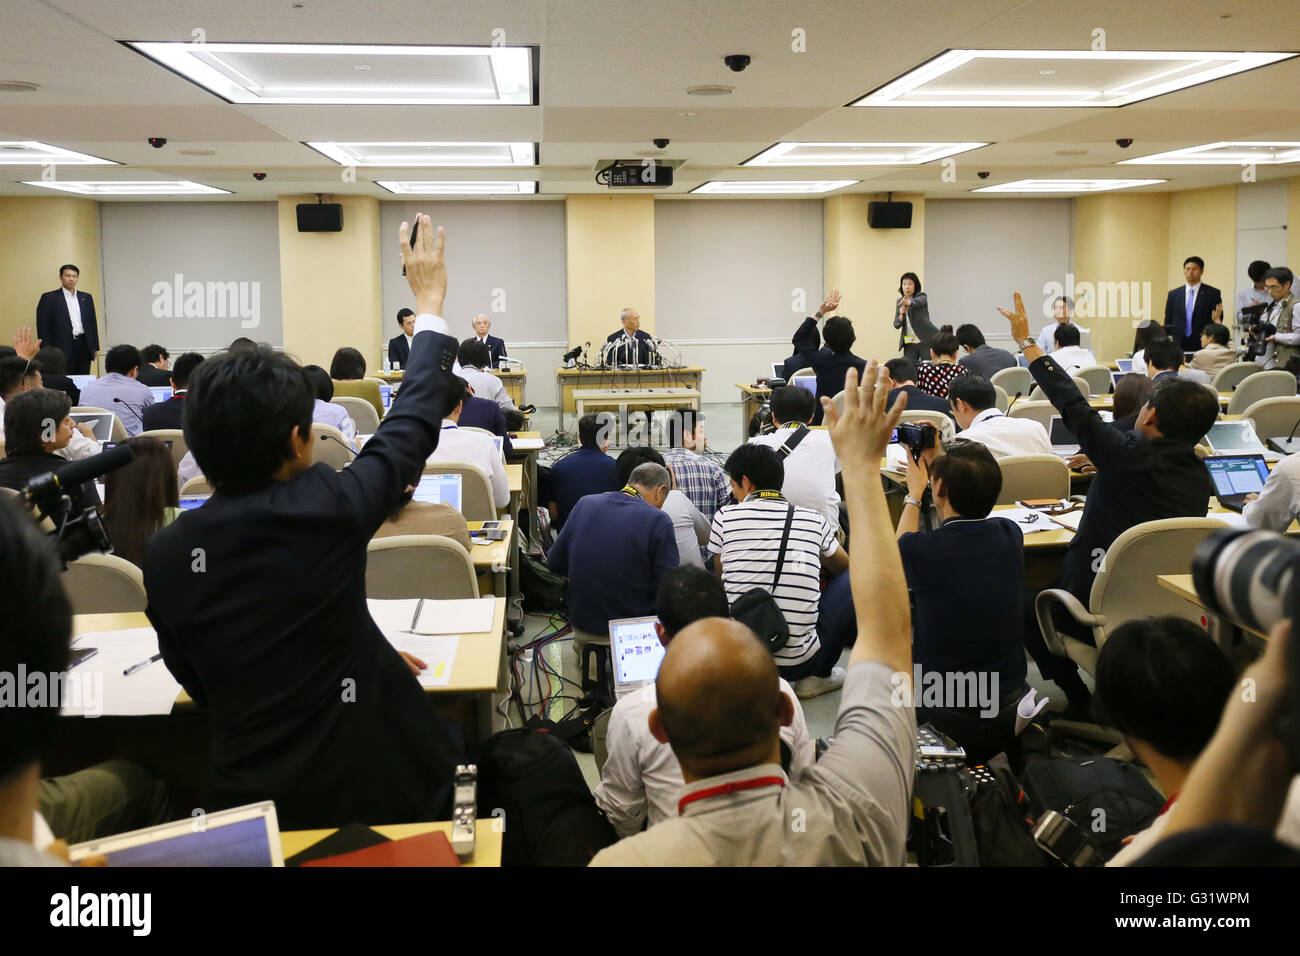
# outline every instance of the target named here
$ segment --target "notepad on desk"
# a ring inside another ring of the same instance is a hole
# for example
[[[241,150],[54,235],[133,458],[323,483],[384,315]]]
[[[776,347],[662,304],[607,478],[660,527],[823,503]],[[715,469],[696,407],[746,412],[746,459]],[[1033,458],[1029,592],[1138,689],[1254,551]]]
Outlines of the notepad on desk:
[[[64,679],[61,713],[65,716],[140,716],[169,714],[182,689],[162,660],[155,660],[129,674],[123,672],[154,657],[159,651],[157,635],[152,627],[85,633],[77,637],[72,644],[73,649],[96,648],[97,652],[69,671]]]
[[[1040,532],[1057,530],[1057,526],[1052,523],[1042,511],[1019,507],[1001,508],[991,513],[989,517],[1000,517],[1013,521],[1024,535]]]
[[[534,451],[544,449],[544,440],[540,438],[517,438],[511,440],[512,448],[516,451]]]
[[[1083,514],[1082,509],[1059,514],[1049,515],[1046,516],[1049,520],[1076,533],[1078,532]]]

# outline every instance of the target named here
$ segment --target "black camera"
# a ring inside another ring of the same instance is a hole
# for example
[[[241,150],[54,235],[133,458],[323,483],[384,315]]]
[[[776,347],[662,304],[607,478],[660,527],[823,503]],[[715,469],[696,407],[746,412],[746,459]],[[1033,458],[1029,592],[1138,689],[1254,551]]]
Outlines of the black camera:
[[[135,455],[130,444],[120,443],[110,450],[63,466],[57,472],[51,471],[32,477],[23,488],[23,498],[54,523],[57,528],[49,534],[64,567],[88,553],[108,553],[114,549],[96,507],[89,507],[74,515],[72,500],[65,490],[96,479],[110,471],[128,464]]]
[[[1198,547],[1193,558],[1193,581],[1198,597],[1216,614],[1257,631],[1267,633],[1280,621],[1288,619],[1295,622],[1300,611],[1300,541],[1274,531],[1226,529],[1213,532]],[[1279,731],[1294,770],[1300,770],[1300,641],[1293,634],[1286,666],[1290,703]]]
[[[252,175],[255,180],[261,181],[265,179],[268,173],[262,172],[254,172]]]
[[[162,149],[167,143],[167,139],[160,137],[149,137],[147,141],[149,145],[156,149]]]
[[[935,447],[937,435],[937,427],[927,422],[921,423],[900,423],[896,429],[897,441],[910,449],[913,458],[917,460],[924,451]]]
[[[1134,141],[1132,138],[1120,138],[1115,141],[1117,146],[1124,149],[1130,148]]]
[[[747,68],[751,61],[751,56],[743,54],[733,54],[724,56],[724,62],[727,67],[735,72],[742,72]]]
[[[981,179],[987,179],[991,175],[991,171],[978,171],[977,176]]]
[[[654,146],[659,149],[664,149],[668,147],[670,143],[670,138],[662,137],[660,138],[656,138],[652,140]]]

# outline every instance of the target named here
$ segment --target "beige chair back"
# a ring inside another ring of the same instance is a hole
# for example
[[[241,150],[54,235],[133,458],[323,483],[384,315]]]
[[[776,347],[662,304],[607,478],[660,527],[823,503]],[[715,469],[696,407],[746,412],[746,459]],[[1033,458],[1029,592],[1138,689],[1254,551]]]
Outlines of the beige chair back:
[[[1239,383],[1232,395],[1227,408],[1227,414],[1241,414],[1252,405],[1265,398],[1282,397],[1291,397],[1297,395],[1297,379],[1292,373],[1281,370],[1268,370],[1251,375]]]
[[[1022,399],[1011,406],[1007,414],[1009,418],[1026,418],[1039,422],[1050,436],[1052,417],[1058,414],[1051,402],[1042,400],[1026,401]]]
[[[1032,375],[1027,368],[1017,366],[999,370],[990,379],[991,383],[1002,388],[1008,396],[1013,396],[1019,393],[1022,397],[1027,397],[1034,384]]]
[[[461,512],[467,521],[478,521],[495,520],[497,516],[491,482],[489,476],[475,464],[464,462],[435,461],[425,463],[424,474],[462,474],[462,493]]]
[[[1092,394],[1090,385],[1086,379],[1082,378],[1079,375],[1075,374],[1070,376],[1076,387],[1084,397],[1090,398]],[[1029,393],[1031,398],[1035,400],[1043,400],[1044,393],[1035,382]]]
[[[193,495],[212,495],[213,489],[205,476],[200,475],[186,481],[179,491],[180,496]]]
[[[74,614],[143,612],[148,604],[141,571],[131,562],[112,554],[89,554],[69,564],[61,578]]]
[[[1011,505],[1022,499],[1039,498],[1067,498],[1070,493],[1070,478],[1068,466],[1062,457],[1050,454],[1010,455],[997,460],[1002,473],[1002,487],[996,505]]]
[[[147,437],[156,439],[165,443],[170,442],[170,450],[174,466],[179,467],[180,462],[188,452],[188,447],[185,441],[183,430],[179,429],[156,429],[141,432],[137,437]]]
[[[996,405],[999,411],[1005,413],[1009,405],[1009,397],[1006,391],[1000,386],[995,385]]]
[[[116,442],[125,441],[129,438],[124,425],[116,414],[105,408],[94,406],[75,406],[70,409],[70,413],[87,413],[107,415],[112,417],[113,423],[111,427],[110,440]]]
[[[1271,438],[1285,437],[1300,432],[1296,427],[1300,419],[1300,397],[1279,397],[1260,400],[1248,407],[1242,415],[1242,419],[1253,421],[1256,435],[1262,443]]]
[[[844,413],[845,405],[845,394],[843,390],[832,397],[832,402],[838,413],[842,415]]]
[[[950,416],[939,412],[922,410],[904,410],[901,414],[900,422],[930,422],[938,427],[941,439],[946,444],[952,442],[956,434],[954,422]]]
[[[805,367],[792,373],[787,380],[787,384],[791,383],[795,377],[810,375],[815,375],[815,371],[810,367]]]
[[[1082,367],[1075,373],[1074,377],[1086,381],[1089,392],[1094,395],[1102,395],[1109,394],[1112,389],[1113,383],[1112,373],[1108,368],[1098,365]]]
[[[312,462],[323,462],[338,471],[348,465],[356,456],[347,440],[339,430],[333,426],[320,423],[313,423],[312,428],[313,443]]]
[[[1262,366],[1253,362],[1235,362],[1225,367],[1215,374],[1213,381],[1216,391],[1223,392],[1233,392],[1247,377],[1264,370]]]
[[[373,434],[379,428],[380,420],[372,403],[366,399],[350,396],[340,396],[332,399],[332,403],[336,404],[345,409],[352,420],[358,434]]]
[[[472,559],[463,546],[450,538],[438,535],[399,535],[371,540],[368,546],[366,573],[366,595],[373,599],[451,599],[476,598],[480,596]]]

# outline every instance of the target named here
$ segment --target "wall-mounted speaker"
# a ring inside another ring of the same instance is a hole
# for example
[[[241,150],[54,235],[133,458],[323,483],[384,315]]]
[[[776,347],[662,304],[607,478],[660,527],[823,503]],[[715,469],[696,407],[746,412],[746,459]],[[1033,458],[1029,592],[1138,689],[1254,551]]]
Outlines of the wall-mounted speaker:
[[[868,203],[868,222],[870,227],[876,229],[906,229],[911,227],[913,206],[911,202],[877,201]]]
[[[341,232],[343,227],[343,206],[337,203],[304,203],[296,206],[298,232]]]

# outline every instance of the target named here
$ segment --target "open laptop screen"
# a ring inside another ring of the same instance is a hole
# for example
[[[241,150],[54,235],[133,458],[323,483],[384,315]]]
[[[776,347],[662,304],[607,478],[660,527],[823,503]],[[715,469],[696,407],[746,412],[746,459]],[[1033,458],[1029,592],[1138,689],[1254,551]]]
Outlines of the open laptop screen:
[[[1207,440],[1213,451],[1217,454],[1248,453],[1261,453],[1265,450],[1258,438],[1250,421],[1234,421],[1232,422],[1214,422],[1207,434]]]
[[[1122,373],[1126,374],[1132,372],[1133,360],[1131,359],[1116,359],[1115,362],[1116,368]]]
[[[801,387],[807,390],[815,396],[817,393],[817,381],[815,376],[795,376],[792,380],[791,384]]]
[[[1079,443],[1077,437],[1065,424],[1060,416],[1053,416],[1051,420],[1050,445],[1055,446],[1065,446],[1072,445],[1076,447]]]
[[[112,426],[115,415],[110,413],[75,412],[70,414],[76,424],[87,424],[91,426],[95,440],[102,442],[109,441],[112,435]]]
[[[1267,464],[1261,455],[1247,455],[1245,456],[1227,456],[1206,458],[1205,462],[1214,483],[1216,496],[1223,497],[1258,493],[1262,490],[1269,475]]]
[[[462,474],[425,474],[420,479],[413,496],[413,500],[434,503],[449,502],[457,511],[461,510],[462,494]]]
[[[265,802],[204,815],[202,826],[192,818],[75,845],[70,848],[70,857],[75,861],[91,855],[105,855],[110,866],[174,867],[274,867],[283,865],[277,820],[273,802]]]
[[[650,617],[610,622],[611,653],[616,685],[644,684],[655,679],[666,650],[659,639],[654,627],[656,618]]]
[[[173,389],[169,386],[159,386],[155,387],[149,387],[156,403],[164,402],[170,399],[173,395]]]

